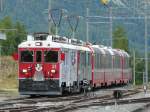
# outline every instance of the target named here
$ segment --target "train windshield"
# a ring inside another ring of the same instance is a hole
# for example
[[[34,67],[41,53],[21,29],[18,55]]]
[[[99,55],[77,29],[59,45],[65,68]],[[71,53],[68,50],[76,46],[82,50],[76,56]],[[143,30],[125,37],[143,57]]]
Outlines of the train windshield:
[[[54,63],[58,62],[58,51],[45,51],[44,54],[44,58],[45,62]]]
[[[21,51],[21,55],[20,53],[21,57],[21,62],[33,62],[33,51],[29,51],[27,50],[25,51]]]

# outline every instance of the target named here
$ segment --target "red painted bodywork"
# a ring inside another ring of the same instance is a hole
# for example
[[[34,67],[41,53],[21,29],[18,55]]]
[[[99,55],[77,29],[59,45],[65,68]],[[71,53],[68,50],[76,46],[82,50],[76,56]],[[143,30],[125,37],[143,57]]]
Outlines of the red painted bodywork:
[[[35,69],[36,64],[41,64],[42,66],[42,71],[44,75],[45,78],[50,78],[54,79],[53,78],[55,79],[59,78],[60,74],[60,63],[59,65],[60,61],[60,56],[58,52],[58,62],[56,63],[50,63],[44,62],[44,51],[58,51],[59,53],[60,49],[58,48],[27,48],[29,49],[25,48],[19,48],[19,79],[26,78],[33,78],[34,74],[36,70]],[[34,55],[35,53],[33,60],[34,58],[33,62],[20,62],[20,51],[24,51],[25,50],[29,50],[34,51]],[[35,52],[38,51],[42,51],[42,61],[40,63],[35,61],[36,54]],[[57,72],[53,73],[51,72],[51,70],[55,70]],[[23,73],[23,70],[27,70],[27,72],[25,73]]]
[[[88,46],[87,46],[91,51],[90,56],[91,54],[91,61],[92,73],[91,72],[92,80],[92,85],[94,85],[94,51],[92,47]]]

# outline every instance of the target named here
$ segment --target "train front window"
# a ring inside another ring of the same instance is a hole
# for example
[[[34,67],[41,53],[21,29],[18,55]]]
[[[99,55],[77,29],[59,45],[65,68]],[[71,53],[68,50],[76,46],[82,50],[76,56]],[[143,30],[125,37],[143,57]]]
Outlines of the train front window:
[[[44,54],[44,58],[45,62],[54,63],[58,62],[58,51],[45,51]]]
[[[36,51],[36,62],[41,62],[42,60],[42,52],[40,51]]]
[[[25,51],[21,51],[20,56],[21,54],[21,60],[19,61],[24,62],[33,62],[33,51],[27,51],[29,50]]]

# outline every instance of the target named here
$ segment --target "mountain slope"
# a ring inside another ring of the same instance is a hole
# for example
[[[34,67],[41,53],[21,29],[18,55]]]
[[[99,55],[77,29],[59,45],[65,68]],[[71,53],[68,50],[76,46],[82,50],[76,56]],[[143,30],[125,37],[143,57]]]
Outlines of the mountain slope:
[[[44,13],[46,8],[47,10],[48,8],[48,0],[2,0],[4,1],[3,6],[3,10],[0,14],[0,18],[2,18],[5,16],[11,16],[14,21],[20,21],[25,24],[26,28],[27,28],[28,32],[47,32],[48,30],[48,14]],[[88,6],[89,10],[89,15],[109,16],[109,8],[101,5],[99,1],[100,0],[51,0],[52,2],[52,8],[67,9],[67,13],[68,15],[72,14],[79,15],[85,17],[86,15],[86,9]],[[114,30],[116,26],[120,25],[124,27],[128,37],[132,44],[135,40],[137,42],[136,47],[142,48],[141,47],[143,46],[144,42],[144,21],[134,20],[113,20],[113,28]],[[104,24],[89,24],[89,39],[94,42],[96,41],[106,45],[109,45],[110,41],[110,27],[109,29],[110,24],[106,23]],[[86,40],[86,18],[81,18],[83,19],[80,19],[77,31],[76,36],[77,37],[81,39]],[[69,36],[69,38],[72,34],[72,33],[68,24],[66,20],[64,18],[59,29],[59,34],[62,35]],[[133,14],[131,10],[125,9],[114,9],[113,11],[113,15],[122,16],[124,17],[133,16]],[[95,21],[99,22],[109,22],[109,19],[92,18],[90,21],[95,22]],[[134,23],[132,24],[125,24],[127,23]],[[132,2],[129,3],[132,4]]]

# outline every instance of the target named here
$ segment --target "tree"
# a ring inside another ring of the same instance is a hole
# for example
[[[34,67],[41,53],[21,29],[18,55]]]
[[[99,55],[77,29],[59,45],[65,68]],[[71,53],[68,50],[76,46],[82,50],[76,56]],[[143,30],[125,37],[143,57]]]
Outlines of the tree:
[[[17,21],[14,27],[17,31],[15,33],[14,37],[15,43],[14,47],[15,47],[16,50],[17,48],[19,43],[20,44],[24,39],[25,41],[27,33],[24,25]]]
[[[4,29],[6,30],[1,30],[1,32],[6,33],[7,39],[2,42],[1,41],[2,51],[2,55],[10,55],[14,52],[17,51],[18,44],[25,39],[26,35],[26,30],[24,26],[24,25],[19,22],[14,23],[16,24],[13,23],[11,18],[8,16],[4,17],[0,22],[0,29]],[[10,31],[6,29],[16,29],[14,30],[15,31],[11,30]]]
[[[113,33],[113,48],[123,49],[124,50],[127,52],[129,52],[128,44],[128,40],[126,34],[126,32],[125,32],[123,27],[119,26],[118,26]]]

